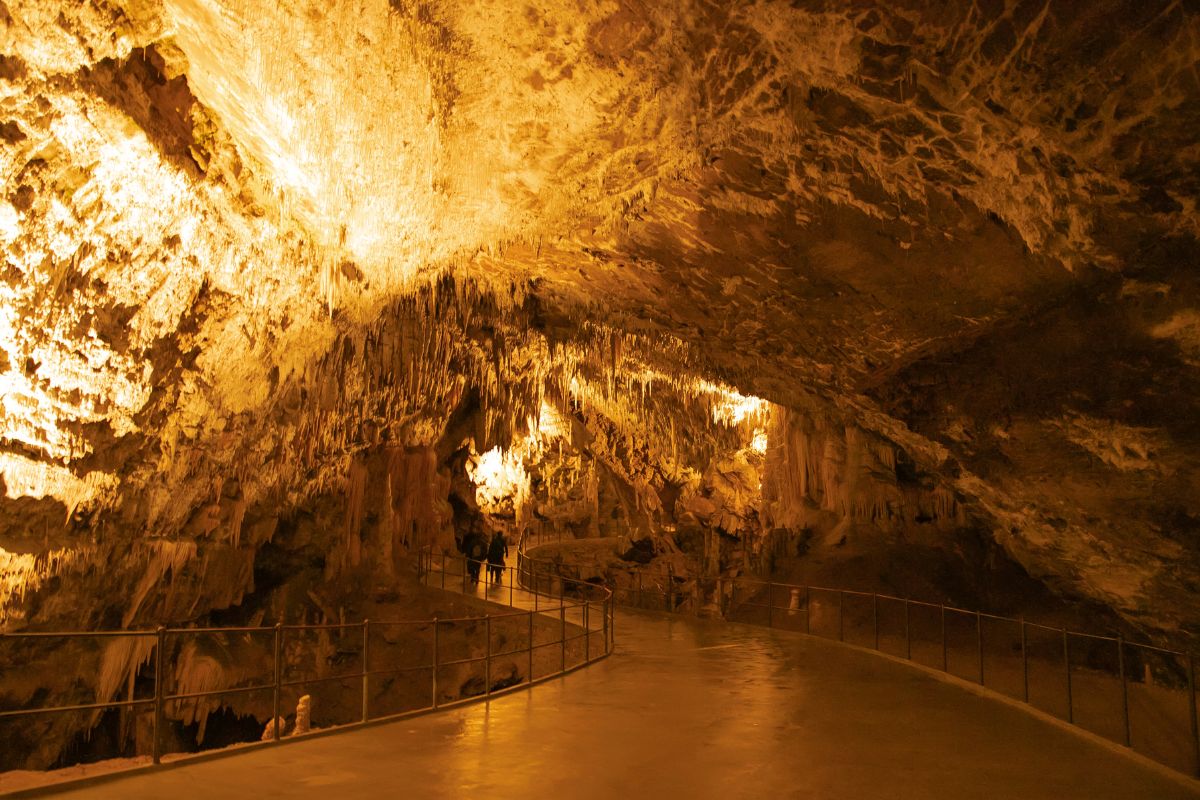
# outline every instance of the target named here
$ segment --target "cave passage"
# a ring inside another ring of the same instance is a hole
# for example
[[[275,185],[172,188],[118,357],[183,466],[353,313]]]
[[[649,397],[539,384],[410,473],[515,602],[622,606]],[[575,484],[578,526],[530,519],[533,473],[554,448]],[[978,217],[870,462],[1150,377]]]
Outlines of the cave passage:
[[[485,706],[118,782],[154,794],[370,794],[381,786],[463,795],[813,794],[824,797],[1169,797],[1174,789],[1132,762],[884,659],[738,624],[759,619],[862,644],[896,655],[898,625],[914,660],[1024,699],[1088,731],[1200,777],[1200,137],[1200,3],[1190,0],[103,0],[0,0],[0,792],[16,772],[47,780],[106,761],[147,760],[258,739],[285,707],[319,728],[367,719],[372,697],[342,671],[401,654],[434,679],[386,684],[387,701],[405,710],[475,698],[493,677],[438,682],[439,625],[488,614],[487,600],[420,584],[422,559],[530,543],[550,565],[533,580],[620,596],[625,650],[600,667]],[[299,700],[311,677],[331,684],[311,709]],[[370,637],[383,620],[413,631]],[[452,627],[467,653],[471,623]]]

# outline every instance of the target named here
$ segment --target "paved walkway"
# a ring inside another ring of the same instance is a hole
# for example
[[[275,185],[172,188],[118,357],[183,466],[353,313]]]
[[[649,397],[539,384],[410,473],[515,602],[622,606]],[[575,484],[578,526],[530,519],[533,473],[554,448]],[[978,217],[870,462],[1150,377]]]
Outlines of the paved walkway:
[[[441,562],[434,562],[422,581],[426,586],[465,595],[520,610],[535,610],[549,618],[560,618],[560,606],[565,606],[561,612],[567,623],[583,628],[585,620],[581,599],[569,597],[562,601],[555,595],[535,593],[522,588],[518,579],[515,556],[510,556],[510,560],[500,582],[496,583],[486,580],[482,573],[480,581],[473,585],[463,574],[463,562],[452,562],[445,563],[445,572]],[[600,600],[592,600],[586,616],[587,628],[594,633],[605,632],[603,615],[604,603]]]
[[[127,778],[64,795],[91,798],[478,798],[764,798],[966,800],[973,798],[1129,800],[1169,800],[1198,797],[1174,781],[1023,712],[937,680],[917,670],[830,642],[744,625],[676,618],[648,612],[618,611],[615,656],[569,676],[483,703],[394,723]]]

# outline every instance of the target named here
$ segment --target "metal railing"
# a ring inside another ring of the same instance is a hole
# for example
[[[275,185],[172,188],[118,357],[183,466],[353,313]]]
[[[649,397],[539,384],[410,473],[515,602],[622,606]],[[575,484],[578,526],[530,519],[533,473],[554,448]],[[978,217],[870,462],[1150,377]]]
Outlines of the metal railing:
[[[504,567],[500,581],[484,599],[506,603],[513,611],[464,617],[341,623],[208,628],[161,628],[145,630],[0,633],[0,647],[83,640],[96,642],[119,637],[154,640],[135,677],[145,696],[148,683],[153,695],[138,697],[134,679],[129,682],[129,697],[65,705],[30,705],[18,708],[0,708],[0,724],[36,715],[83,713],[92,716],[91,725],[82,720],[76,731],[83,733],[96,723],[95,712],[113,709],[152,713],[149,753],[155,765],[169,752],[163,731],[168,717],[183,719],[184,705],[241,694],[270,693],[271,721],[262,739],[243,744],[275,744],[284,738],[281,723],[288,693],[299,697],[304,687],[333,684],[336,698],[325,707],[346,713],[350,691],[355,695],[352,719],[325,719],[309,732],[349,729],[493,696],[552,678],[607,657],[612,652],[612,593],[604,586],[591,586],[571,600],[560,590],[557,597],[543,598],[535,590],[517,589],[517,568]],[[269,640],[258,644],[259,652],[269,650],[269,673],[260,680],[240,679],[233,685],[179,692],[175,667],[184,652],[179,641],[188,637],[214,637],[227,646],[235,643],[250,646],[254,636]],[[466,560],[459,556],[436,556],[428,549],[418,552],[417,577],[425,585],[469,593]],[[357,668],[337,668],[319,660],[333,648],[327,662],[357,661]],[[311,633],[325,640],[324,649],[304,640]],[[401,710],[380,709],[391,693],[391,705],[401,704]],[[506,677],[495,672],[499,662],[510,671]],[[314,719],[322,716],[320,700],[313,707]],[[542,655],[557,646],[556,658]],[[0,772],[18,765],[0,763]],[[539,642],[549,632],[558,636]],[[419,676],[398,682],[398,676]]]
[[[795,631],[858,645],[938,670],[1020,701],[1129,748],[1178,771],[1200,777],[1200,719],[1197,715],[1196,658],[1192,652],[1129,641],[1122,636],[1099,635],[946,605],[876,593],[739,578],[696,578],[679,576],[668,570],[655,573],[628,567],[624,581],[610,580],[615,604],[678,613],[708,613],[729,620]],[[557,562],[530,558],[542,573],[558,570]],[[537,536],[530,538],[530,549],[539,546]]]
[[[531,562],[524,558],[523,550],[518,549],[518,567],[503,567],[503,579],[497,584],[490,584],[486,578],[487,561],[479,561],[484,593],[497,592],[503,597],[506,589],[510,607],[518,598],[516,591],[528,593],[533,607],[525,610],[524,614],[558,615],[561,631],[559,639],[532,645],[534,650],[558,645],[563,665],[567,660],[567,645],[583,638],[585,663],[610,654],[614,643],[612,593],[608,586],[561,578],[550,581],[539,581]],[[465,594],[478,591],[467,567],[469,560],[459,555],[435,554],[428,550],[423,553],[420,569],[425,585],[438,588],[460,590]],[[595,659],[591,655],[591,635],[594,631],[602,635],[603,650]],[[586,632],[568,638],[566,630],[568,616],[575,617],[570,624],[579,626]],[[596,622],[594,608],[600,613],[599,629],[595,630]],[[545,590],[540,588],[541,583],[547,583]]]

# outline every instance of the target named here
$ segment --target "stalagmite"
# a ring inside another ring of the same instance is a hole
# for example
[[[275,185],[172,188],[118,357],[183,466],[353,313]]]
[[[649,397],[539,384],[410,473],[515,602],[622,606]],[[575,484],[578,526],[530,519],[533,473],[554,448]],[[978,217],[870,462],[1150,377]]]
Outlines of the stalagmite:
[[[310,695],[304,694],[298,700],[295,715],[295,721],[291,733],[288,735],[294,736],[308,733],[311,729],[311,709],[312,699]]]
[[[276,738],[276,729],[282,737],[286,722],[283,717],[277,717],[268,722],[260,738],[260,741],[270,741]]]

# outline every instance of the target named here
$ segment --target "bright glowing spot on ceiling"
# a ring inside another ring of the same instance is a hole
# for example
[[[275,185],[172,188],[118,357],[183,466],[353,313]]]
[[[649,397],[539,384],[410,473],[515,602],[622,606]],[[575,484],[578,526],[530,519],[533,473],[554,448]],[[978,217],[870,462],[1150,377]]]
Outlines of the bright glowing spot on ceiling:
[[[750,445],[750,449],[761,455],[765,454],[768,446],[768,438],[765,430],[761,428],[757,428],[751,441]]]
[[[537,429],[542,438],[556,438],[566,435],[568,429],[565,421],[555,408],[543,402],[540,409]]]
[[[165,7],[178,46],[189,57],[188,84],[246,150],[262,163],[288,214],[298,220],[334,261],[349,256],[373,278],[404,280],[427,260],[438,260],[507,232],[509,213],[496,188],[477,178],[483,154],[469,162],[446,157],[445,129],[438,119],[439,103],[430,69],[414,51],[413,28],[387,1],[312,4],[312,13],[296,13],[290,5],[230,3],[222,0],[167,0]],[[381,66],[376,53],[391,54]]]
[[[466,465],[467,473],[476,486],[476,501],[482,511],[495,514],[511,511],[518,516],[531,497],[531,480],[524,464],[540,459],[548,441],[567,435],[568,423],[551,405],[542,402],[537,420],[529,419],[530,434],[514,442],[506,451],[497,446],[481,455],[473,455]]]
[[[6,243],[11,242],[17,238],[21,231],[18,213],[12,205],[6,202],[0,201],[0,238]]]
[[[71,512],[79,505],[93,501],[106,492],[116,488],[120,481],[112,474],[101,472],[90,472],[82,478],[77,477],[66,468],[33,460],[11,453],[0,453],[0,473],[5,483],[7,497],[11,499],[26,497],[39,499],[49,496],[62,501]]]
[[[770,402],[754,396],[746,396],[735,390],[705,381],[701,381],[696,385],[699,390],[715,395],[712,410],[713,422],[730,426],[738,425],[749,418],[753,420],[761,419],[770,411]]]
[[[476,485],[476,500],[481,510],[487,513],[501,513],[510,502],[514,510],[519,509],[529,497],[531,485],[530,478],[524,467],[524,458],[520,448],[514,447],[506,451],[497,446],[474,459],[467,460],[467,474]]]

